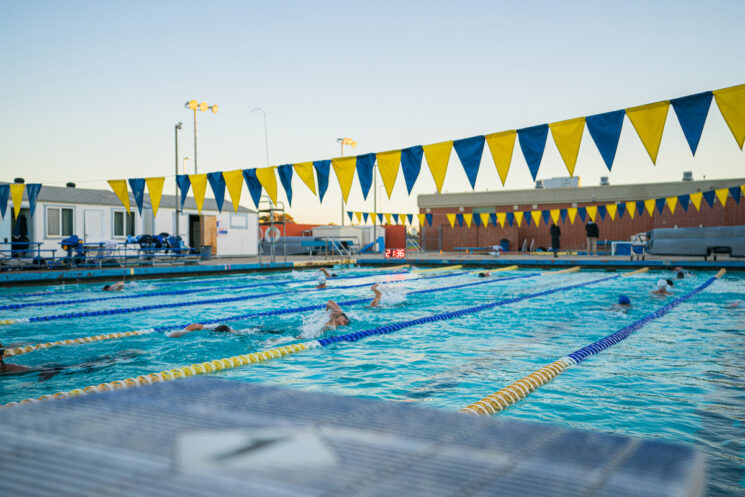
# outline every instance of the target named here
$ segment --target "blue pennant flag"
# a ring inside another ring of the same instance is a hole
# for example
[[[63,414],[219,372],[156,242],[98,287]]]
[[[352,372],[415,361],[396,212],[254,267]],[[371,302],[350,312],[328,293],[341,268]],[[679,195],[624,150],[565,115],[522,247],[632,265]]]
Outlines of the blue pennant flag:
[[[712,209],[714,205],[715,193],[714,189],[709,191],[703,192],[703,197]]]
[[[578,215],[579,215],[582,222],[584,223],[586,220],[587,215],[586,208],[584,207],[579,207],[578,210]]]
[[[378,224],[383,224],[384,213],[379,213],[377,214]]]
[[[411,225],[413,222],[413,214],[407,214],[408,223]]]
[[[618,203],[616,204],[617,208],[617,211],[619,215],[619,219],[622,219],[626,210],[626,204],[622,202],[623,203]]]
[[[405,180],[408,194],[411,194],[412,190],[420,172],[423,154],[423,146],[414,146],[401,150],[401,166]]]
[[[464,222],[463,214],[461,213],[457,213],[456,215],[456,219],[460,227],[462,227]]]
[[[327,190],[329,181],[329,176],[331,161],[329,160],[321,160],[319,161],[314,161],[313,165],[316,171],[317,177],[318,187],[318,191],[320,202],[322,202],[325,194]]]
[[[26,184],[26,191],[28,199],[29,205],[29,212],[30,218],[34,216],[35,209],[39,193],[42,187],[43,186],[37,183],[35,184]]]
[[[176,180],[180,193],[180,202],[181,210],[183,210],[184,204],[188,194],[191,184],[189,176],[190,175],[185,174],[181,175],[177,175]]]
[[[129,178],[128,181],[134,197],[136,204],[138,208],[138,212],[142,215],[143,202],[144,198],[145,180],[144,178]]]
[[[711,91],[701,93],[692,95],[671,100],[672,105],[693,155],[695,155],[709,110],[713,95]]]
[[[663,197],[664,198],[659,198],[655,200],[655,204],[657,209],[660,214],[662,214],[666,201],[667,200]]]
[[[214,194],[215,200],[217,204],[218,210],[220,213],[223,206],[225,193],[225,189],[226,185],[222,172],[211,172],[207,173],[207,177]]]
[[[291,207],[292,197],[292,188],[293,166],[292,164],[285,164],[287,165],[282,165],[277,168],[278,173],[280,181],[284,189],[290,205]]]
[[[4,218],[5,213],[6,213],[9,196],[10,191],[9,184],[0,184],[0,218]]]
[[[354,215],[353,211],[347,211],[347,214],[350,220],[350,222],[353,222],[353,215]]]
[[[640,216],[645,212],[645,208],[644,201],[638,200],[640,201],[636,201],[636,208],[637,212]]]
[[[545,225],[547,226],[551,225],[549,224],[550,216],[550,211],[548,210],[543,210],[542,213],[542,217]]]
[[[391,215],[395,223],[399,223],[399,215],[395,213]]]
[[[377,155],[373,153],[359,155],[356,159],[356,170],[361,187],[364,199],[366,200],[373,180],[373,169]]]
[[[532,218],[530,211],[525,211],[527,212],[524,212],[523,218],[526,224],[526,226],[529,226],[531,224]]]
[[[597,147],[609,171],[611,170],[616,153],[625,114],[625,110],[619,110],[606,113],[589,116],[587,116],[585,120],[587,128]]]
[[[600,216],[602,222],[603,221],[604,221],[606,216],[607,210],[606,206],[604,205],[599,205],[597,211]]]
[[[562,224],[566,223],[566,219],[568,214],[568,209],[564,208],[565,209],[560,209],[560,216]]]
[[[258,208],[261,196],[262,187],[256,175],[256,169],[243,169],[243,175],[247,188],[254,203],[256,208]]]
[[[369,218],[369,213],[367,212],[363,212],[363,218],[365,223],[367,223]]]
[[[474,225],[475,226],[477,227],[481,225],[480,219],[480,215],[475,213],[474,213],[472,217],[472,221]]]
[[[482,135],[453,141],[453,145],[466,174],[473,189],[474,189],[480,165],[485,141],[485,136]]]
[[[689,194],[685,194],[683,195],[679,195],[678,198],[678,202],[686,213],[690,202],[690,196]]]
[[[425,216],[426,221],[429,226],[431,227],[433,218],[433,215],[430,213],[426,213]]]
[[[734,201],[739,205],[740,200],[741,196],[741,189],[738,185],[734,187],[730,187],[729,190],[730,194],[733,198]],[[30,185],[27,185],[27,190]]]
[[[489,215],[490,219],[490,221],[494,227],[495,226],[497,225],[497,217],[495,212],[491,212]]]
[[[506,215],[506,219],[509,225],[512,226],[513,226],[514,218],[514,213],[512,212],[507,212]]]
[[[544,151],[549,128],[547,124],[535,126],[517,130],[518,137],[521,149],[534,181],[537,177],[537,173],[541,163]]]

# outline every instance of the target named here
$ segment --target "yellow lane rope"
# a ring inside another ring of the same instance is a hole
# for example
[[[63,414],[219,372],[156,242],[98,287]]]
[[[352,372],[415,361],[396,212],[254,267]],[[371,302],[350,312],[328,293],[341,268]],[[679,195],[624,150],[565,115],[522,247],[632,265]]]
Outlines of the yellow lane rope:
[[[580,266],[574,266],[574,267],[562,270],[556,271],[547,271],[540,274],[544,275],[553,275],[571,273],[580,271]]]
[[[117,332],[93,336],[62,340],[19,347],[5,349],[5,357],[19,355],[31,352],[35,350],[59,346],[74,345],[122,338],[127,337],[144,335],[154,333],[154,329],[145,329],[123,332]]]
[[[626,273],[623,274],[622,277],[626,277],[637,274],[645,273],[649,271],[649,268],[647,267],[642,267],[644,268],[637,269],[637,270]]]
[[[439,267],[424,269],[420,269],[412,271],[412,273],[423,273],[427,272],[446,271],[460,269],[464,266],[460,265],[452,265],[454,266]]]
[[[475,271],[471,272],[471,274],[477,274],[485,272],[491,272],[489,273],[497,272],[501,272],[514,270],[518,269],[519,265],[510,265],[512,266],[508,266],[500,268],[494,269],[490,269]]]

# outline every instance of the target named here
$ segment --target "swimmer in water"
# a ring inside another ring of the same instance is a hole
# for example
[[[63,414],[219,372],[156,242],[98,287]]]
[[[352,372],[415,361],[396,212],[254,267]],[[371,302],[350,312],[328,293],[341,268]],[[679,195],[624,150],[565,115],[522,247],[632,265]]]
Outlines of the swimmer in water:
[[[180,330],[177,330],[166,332],[166,336],[170,338],[175,338],[180,337],[186,334],[194,331],[207,330],[218,332],[236,333],[237,331],[224,324],[218,325],[205,325],[197,323],[193,323]]]
[[[12,373],[23,372],[32,370],[32,368],[26,366],[10,363],[4,363],[4,357],[5,349],[1,342],[0,344],[0,373]]]
[[[369,306],[370,307],[378,307],[380,306],[380,302],[382,295],[381,291],[377,288],[380,286],[376,283],[371,286],[371,290],[372,290],[375,296]]]
[[[655,290],[650,293],[654,295],[665,296],[671,296],[672,294],[670,291],[674,285],[673,281],[669,279],[665,280],[666,279],[661,279],[657,282],[657,286],[656,290]]]
[[[625,312],[631,308],[631,302],[629,297],[625,295],[620,295],[618,298],[617,303],[608,310],[620,311]]]
[[[331,274],[324,268],[320,268],[318,274],[317,279],[318,285],[314,288],[321,289],[326,288],[326,279],[332,277],[336,277],[336,274]]]
[[[482,271],[477,274],[478,277],[487,277],[491,276],[491,271]]]
[[[126,284],[122,281],[123,282],[117,282],[113,284],[109,284],[105,285],[102,289],[104,291],[120,291],[124,290],[124,285]]]
[[[329,300],[326,305],[326,310],[331,312],[330,318],[326,324],[324,325],[324,329],[335,329],[340,326],[345,326],[349,324],[349,319],[347,316],[339,306],[338,304],[331,300]]]

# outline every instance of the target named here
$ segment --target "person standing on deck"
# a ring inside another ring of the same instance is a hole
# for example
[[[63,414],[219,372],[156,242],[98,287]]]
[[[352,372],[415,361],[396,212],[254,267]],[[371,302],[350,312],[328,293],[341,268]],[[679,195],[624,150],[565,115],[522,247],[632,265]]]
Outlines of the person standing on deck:
[[[561,230],[556,224],[552,224],[550,228],[551,242],[552,249],[554,258],[558,257],[558,251],[560,247],[560,242]]]
[[[597,241],[599,237],[599,230],[598,226],[594,221],[590,220],[585,226],[587,239],[587,255],[591,255],[597,256]]]

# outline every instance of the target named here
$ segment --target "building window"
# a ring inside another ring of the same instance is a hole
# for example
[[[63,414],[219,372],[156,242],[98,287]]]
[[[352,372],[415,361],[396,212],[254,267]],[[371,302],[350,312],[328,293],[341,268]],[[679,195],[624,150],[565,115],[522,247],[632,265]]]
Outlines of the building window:
[[[47,210],[47,237],[68,237],[73,235],[73,208],[49,207]]]
[[[134,236],[135,232],[135,220],[133,212],[127,213],[124,211],[114,211],[114,225],[113,236],[116,237]]]

